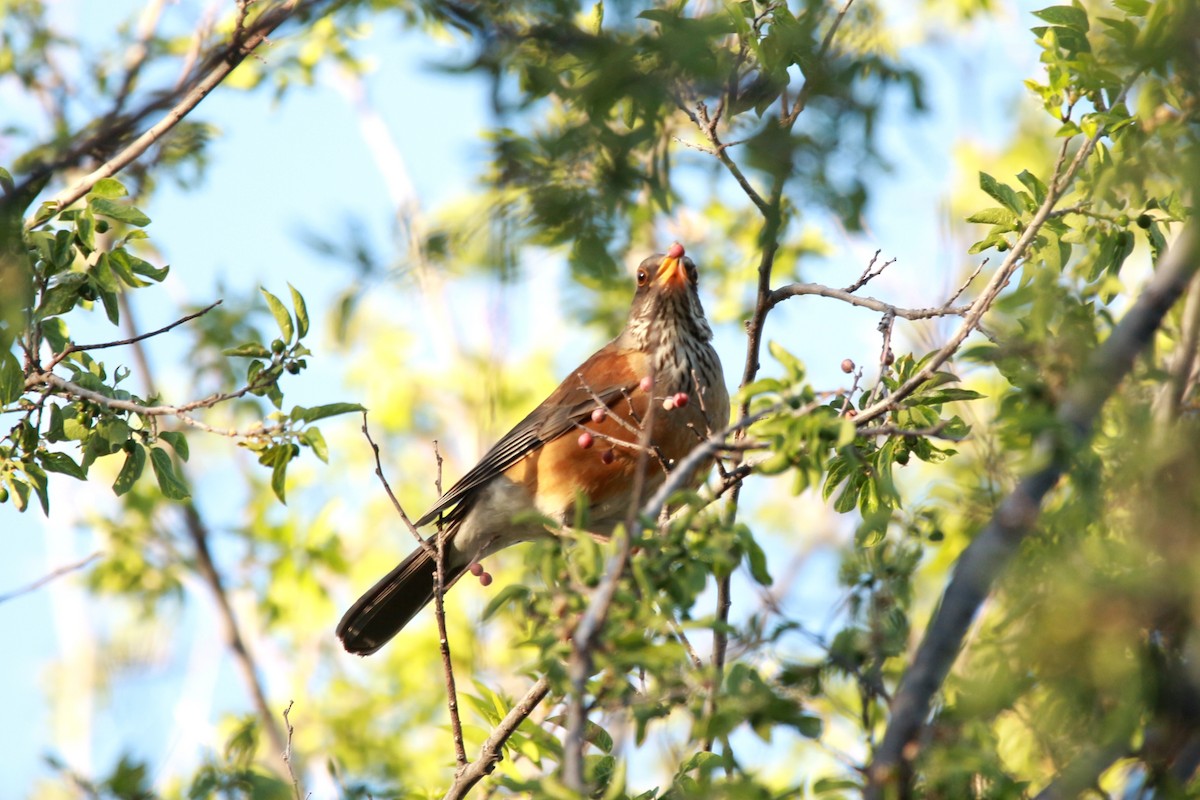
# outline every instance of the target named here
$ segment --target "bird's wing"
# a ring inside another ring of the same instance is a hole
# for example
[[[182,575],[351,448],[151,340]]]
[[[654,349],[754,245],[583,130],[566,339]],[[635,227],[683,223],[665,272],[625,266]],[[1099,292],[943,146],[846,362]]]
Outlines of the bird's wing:
[[[570,432],[597,407],[596,396],[605,405],[611,407],[637,388],[646,371],[646,357],[639,351],[622,350],[610,343],[592,356],[568,376],[548,398],[489,449],[479,462],[448,490],[430,510],[415,523],[419,527],[429,523],[445,512],[446,522],[452,523],[462,518],[469,509],[474,490],[484,485],[545,443]]]

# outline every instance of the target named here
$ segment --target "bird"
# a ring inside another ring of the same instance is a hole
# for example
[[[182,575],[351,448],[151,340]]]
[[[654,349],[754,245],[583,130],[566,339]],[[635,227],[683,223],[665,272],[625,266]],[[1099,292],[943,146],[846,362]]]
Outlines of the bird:
[[[627,322],[621,333],[573,370],[549,396],[499,440],[414,525],[418,528],[437,521],[439,530],[360,597],[346,612],[335,630],[347,652],[365,656],[376,652],[402,629],[433,598],[436,582],[436,537],[442,537],[444,586],[448,586],[468,569],[478,573],[478,561],[500,549],[547,534],[547,522],[568,527],[582,514],[588,533],[604,538],[631,513],[638,470],[642,471],[643,498],[663,483],[666,470],[729,421],[730,401],[713,335],[698,296],[698,268],[678,241],[664,253],[647,257],[636,270],[636,287]],[[693,473],[692,482],[702,481],[712,461]],[[644,422],[649,430],[649,447],[639,447]]]

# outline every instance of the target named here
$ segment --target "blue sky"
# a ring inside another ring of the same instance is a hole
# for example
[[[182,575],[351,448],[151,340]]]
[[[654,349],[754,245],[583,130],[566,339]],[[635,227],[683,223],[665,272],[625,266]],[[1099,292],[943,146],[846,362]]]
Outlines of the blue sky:
[[[390,196],[347,101],[324,76],[314,89],[294,91],[279,105],[263,93],[217,92],[202,104],[202,116],[224,132],[211,149],[211,168],[201,188],[190,193],[164,186],[147,210],[154,221],[150,232],[174,270],[158,300],[136,306],[142,329],[156,328],[180,316],[177,302],[215,300],[219,282],[243,292],[260,284],[282,293],[289,281],[305,293],[311,309],[325,309],[347,274],[302,244],[301,229],[337,235],[349,218],[361,222],[383,253],[391,246]],[[927,304],[930,285],[952,288],[965,257],[945,251],[945,194],[958,179],[952,155],[963,141],[983,151],[1002,145],[1016,124],[1011,105],[1023,78],[1036,74],[1036,54],[1028,28],[1031,16],[1001,18],[904,49],[928,80],[930,113],[922,117],[893,116],[883,127],[883,145],[895,171],[875,182],[867,236],[850,238],[818,219],[839,250],[810,276],[840,286],[854,280],[876,248],[899,261],[870,291],[901,303]],[[442,74],[430,67],[448,52],[422,38],[383,25],[362,46],[378,66],[366,85],[404,160],[413,185],[426,210],[470,193],[485,152],[479,135],[489,123],[487,88],[475,78]],[[38,775],[47,774],[39,758],[61,744],[55,734],[43,676],[64,653],[70,630],[54,627],[75,613],[103,623],[113,610],[93,603],[68,581],[0,605],[0,626],[10,641],[9,655],[0,661],[0,707],[24,724],[0,726],[0,800],[25,796]],[[244,707],[240,687],[218,654],[195,647],[187,659],[212,659],[211,686],[182,686],[183,671],[135,676],[95,710],[90,767],[104,771],[119,750],[132,744],[161,768],[194,756],[196,743],[154,709],[172,708],[183,692],[214,696],[213,714]],[[90,540],[68,530],[82,509],[111,501],[106,485],[78,489],[55,477],[53,492],[77,505],[46,522],[37,511],[18,516],[9,504],[0,508],[0,526],[6,533],[0,567],[0,594],[90,552]],[[869,364],[876,356],[875,315],[843,308],[833,301],[807,298],[781,305],[768,333],[789,337],[819,387],[845,385],[837,366],[844,356]],[[288,385],[289,400],[305,405],[348,397],[338,363],[323,362],[318,351],[317,368]],[[805,565],[810,572],[792,603],[811,607],[816,622],[829,614],[821,599],[835,566],[832,549]],[[84,30],[109,30],[113,5],[78,0],[60,0],[54,12]],[[547,337],[519,312],[506,315],[508,345],[519,353],[534,348]],[[733,382],[745,347],[733,324],[718,334],[722,355]],[[600,343],[572,333],[559,353],[564,369]],[[153,349],[165,382],[188,367],[158,342]],[[540,280],[568,281],[560,253],[541,254]],[[196,642],[213,623],[204,606],[190,608],[182,624],[199,627]],[[473,299],[457,323],[469,332],[474,314],[497,298]],[[842,331],[832,354],[829,336],[793,336],[793,330]],[[521,282],[502,296],[522,298],[535,291]],[[898,4],[892,13],[914,19],[918,12]]]

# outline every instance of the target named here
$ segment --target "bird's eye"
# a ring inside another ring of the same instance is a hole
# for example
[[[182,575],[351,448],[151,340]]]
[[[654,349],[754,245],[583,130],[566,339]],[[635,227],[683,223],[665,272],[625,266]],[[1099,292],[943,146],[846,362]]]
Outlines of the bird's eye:
[[[648,273],[643,269],[639,269],[636,276],[638,287],[643,286],[646,284],[648,277]]]

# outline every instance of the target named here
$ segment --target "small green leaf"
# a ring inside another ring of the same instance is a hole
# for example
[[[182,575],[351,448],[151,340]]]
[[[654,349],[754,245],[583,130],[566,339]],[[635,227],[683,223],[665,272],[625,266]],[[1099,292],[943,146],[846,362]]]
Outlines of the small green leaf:
[[[10,172],[6,169],[0,166],[0,188],[3,188],[6,195],[11,195],[16,187]]]
[[[305,429],[300,438],[303,443],[312,449],[315,455],[323,462],[328,463],[328,447],[319,428],[315,427],[310,427]]]
[[[112,199],[103,197],[95,197],[89,200],[89,205],[95,214],[101,215],[139,227],[144,227],[151,222],[150,218],[134,206],[117,202]]]
[[[68,475],[79,480],[86,480],[87,474],[67,453],[51,451],[38,452],[38,460],[46,470]]]
[[[967,222],[1008,226],[1013,226],[1017,219],[1016,214],[1005,208],[993,207],[976,212],[967,218]]]
[[[1031,12],[1037,17],[1054,25],[1060,25],[1081,32],[1087,32],[1089,28],[1087,13],[1081,8],[1070,6],[1054,6]]]
[[[611,753],[613,746],[613,741],[610,734],[593,721],[587,719],[583,739],[605,753]],[[545,721],[566,728],[566,715],[556,715],[545,720]]]
[[[1016,214],[1020,214],[1024,211],[1024,207],[1015,191],[1010,187],[998,181],[987,173],[981,171],[979,174],[980,186],[985,192]]]
[[[290,315],[280,300],[274,295],[260,286],[260,290],[263,295],[274,318],[281,332],[284,341],[290,343],[293,337],[294,331],[292,320]]]
[[[768,570],[766,554],[754,538],[749,528],[744,526],[738,526],[737,530],[738,540],[746,556],[746,562],[752,576],[756,582],[762,586],[767,587],[773,585],[773,580]]]
[[[277,454],[272,468],[271,487],[280,502],[286,504],[285,492],[286,488],[286,473],[288,464],[292,457],[291,445],[283,445]]]
[[[103,178],[96,182],[89,193],[89,198],[118,198],[127,196],[128,192],[121,182],[113,178]]]
[[[309,330],[309,317],[304,299],[300,293],[290,283],[288,284],[295,312],[295,316],[297,327],[297,338],[301,339],[305,337]]]
[[[290,419],[295,422],[311,423],[329,417],[342,414],[356,412],[361,412],[365,410],[361,404],[340,402],[309,408],[297,406],[290,411]]]
[[[164,431],[159,433],[159,437],[167,442],[172,448],[180,459],[186,462],[190,454],[187,440],[183,433],[176,431]]]
[[[20,363],[14,354],[10,351],[4,351],[0,356],[0,405],[6,405],[14,402],[21,397],[24,392],[24,381],[25,377]]]
[[[23,462],[22,469],[36,493],[44,514],[48,517],[49,511],[48,479],[45,472],[41,467],[36,464],[28,462]]]
[[[232,357],[267,358],[271,358],[271,351],[259,343],[251,342],[247,342],[232,348],[228,348],[222,351],[224,355]]]
[[[127,451],[125,461],[112,487],[116,495],[121,496],[130,490],[143,471],[146,461],[145,447],[136,442],[132,449]]]
[[[164,496],[173,500],[185,500],[191,496],[186,486],[176,473],[169,454],[160,447],[154,447],[151,451],[150,458],[157,482]]]

